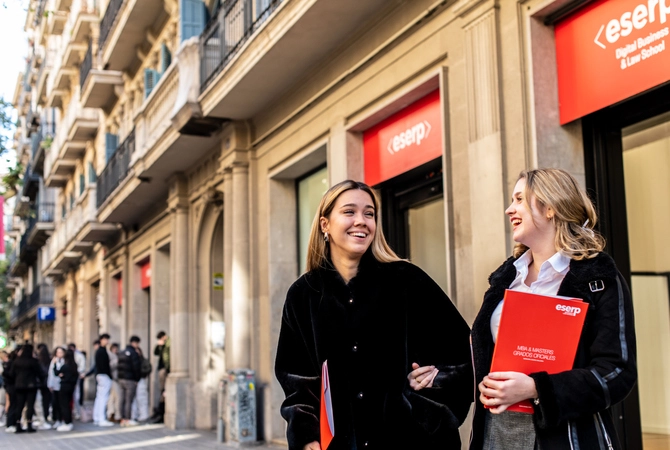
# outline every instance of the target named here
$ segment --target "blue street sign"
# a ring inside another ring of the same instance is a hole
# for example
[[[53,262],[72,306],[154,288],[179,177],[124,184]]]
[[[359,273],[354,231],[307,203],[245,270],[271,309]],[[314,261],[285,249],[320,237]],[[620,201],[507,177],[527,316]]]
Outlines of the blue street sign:
[[[51,322],[55,321],[56,316],[55,312],[55,308],[51,307],[39,307],[37,310],[37,318],[38,322]]]

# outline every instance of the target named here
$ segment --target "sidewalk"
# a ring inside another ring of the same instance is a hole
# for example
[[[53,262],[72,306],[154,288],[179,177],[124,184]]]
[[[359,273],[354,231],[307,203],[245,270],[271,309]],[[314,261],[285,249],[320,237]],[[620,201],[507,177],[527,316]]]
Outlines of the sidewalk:
[[[152,424],[121,428],[118,424],[108,428],[97,427],[91,423],[82,423],[75,420],[73,432],[58,432],[54,430],[39,430],[34,433],[10,434],[5,432],[5,427],[0,428],[0,449],[10,449],[14,450],[31,449],[45,450],[49,449],[88,450],[94,449],[113,450],[155,449],[160,450],[185,449],[210,449],[227,450],[243,448],[285,450],[285,447],[270,445],[247,446],[243,447],[232,443],[218,443],[215,431],[189,430],[172,431],[161,424]]]

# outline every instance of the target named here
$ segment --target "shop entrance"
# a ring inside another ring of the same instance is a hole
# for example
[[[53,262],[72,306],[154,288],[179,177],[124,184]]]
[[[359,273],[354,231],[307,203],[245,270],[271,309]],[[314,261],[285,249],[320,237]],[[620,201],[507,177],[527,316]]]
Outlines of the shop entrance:
[[[607,240],[607,251],[615,260],[621,272],[629,281],[634,305],[637,340],[638,383],[633,393],[621,404],[613,407],[614,417],[619,417],[619,435],[627,450],[640,449],[650,450],[670,448],[670,240],[667,234],[667,224],[670,219],[670,100],[670,85],[664,85],[632,99],[583,118],[587,186],[595,198],[600,218],[600,229]]]
[[[438,158],[385,182],[378,186],[382,199],[382,222],[385,234],[391,247],[400,257],[408,259],[429,274],[446,293],[447,289],[447,273],[445,219],[443,191],[442,160]]]

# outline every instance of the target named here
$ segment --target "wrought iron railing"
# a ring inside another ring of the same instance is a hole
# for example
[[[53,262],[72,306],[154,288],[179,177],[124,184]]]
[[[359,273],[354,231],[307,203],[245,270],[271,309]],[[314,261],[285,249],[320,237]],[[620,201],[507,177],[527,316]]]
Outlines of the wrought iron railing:
[[[257,29],[263,23],[270,17],[283,0],[270,0],[265,8],[257,12],[254,19],[254,0],[226,0],[221,6],[216,16],[212,19],[203,32],[200,39],[201,69],[201,90],[202,92],[223,69],[242,46]]]
[[[30,230],[34,228],[37,223],[52,223],[54,220],[56,204],[52,203],[40,203],[34,207],[30,211],[28,221],[26,234],[29,234]]]
[[[123,0],[110,0],[102,20],[100,23],[99,46],[100,49],[104,49],[105,44],[113,27],[120,9],[123,4]]]
[[[86,80],[92,67],[93,59],[93,41],[90,39],[88,49],[86,53],[82,63],[80,67],[80,85],[82,92]]]
[[[44,17],[46,4],[48,2],[45,0],[38,0],[38,3],[34,19],[34,26],[37,28],[40,24]]]
[[[53,305],[54,291],[54,287],[45,283],[34,287],[33,292],[29,295],[23,295],[22,299],[16,307],[11,311],[10,319],[12,322],[19,319],[36,307],[42,305]]]
[[[117,149],[111,157],[106,166],[98,178],[96,193],[97,207],[100,207],[109,196],[120,184],[125,178],[128,173],[130,160],[135,148],[135,131],[134,129]]]

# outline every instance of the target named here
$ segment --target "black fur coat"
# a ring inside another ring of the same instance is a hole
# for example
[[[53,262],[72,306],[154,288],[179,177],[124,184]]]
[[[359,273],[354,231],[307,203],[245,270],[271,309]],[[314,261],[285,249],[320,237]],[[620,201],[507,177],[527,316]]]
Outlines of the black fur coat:
[[[472,400],[473,381],[469,340],[469,327],[449,299],[435,282],[419,268],[407,262],[378,263],[368,251],[361,261],[358,273],[347,285],[332,266],[307,273],[298,279],[289,290],[284,308],[275,366],[276,375],[286,395],[280,412],[288,423],[287,436],[290,450],[302,450],[305,444],[319,440],[320,378],[322,363],[328,361],[332,398],[335,436],[328,450],[353,449],[354,440],[358,449],[461,449],[458,428],[465,419]],[[413,362],[423,365],[435,365],[440,371],[432,388],[415,391],[410,388],[407,378]]]
[[[540,403],[534,406],[534,421],[537,439],[542,450],[599,449],[620,449],[609,408],[613,404],[622,401],[630,392],[636,381],[636,347],[633,312],[629,289],[611,257],[603,252],[593,258],[579,261],[573,260],[557,294],[562,296],[579,298],[588,303],[588,311],[578,347],[573,370],[551,375],[541,372],[530,375],[535,381]],[[489,277],[490,285],[479,313],[473,324],[472,335],[476,382],[480,383],[489,372],[494,346],[490,329],[491,315],[516,276],[514,258],[510,258]],[[483,442],[485,411],[477,396],[471,450],[481,450]]]

